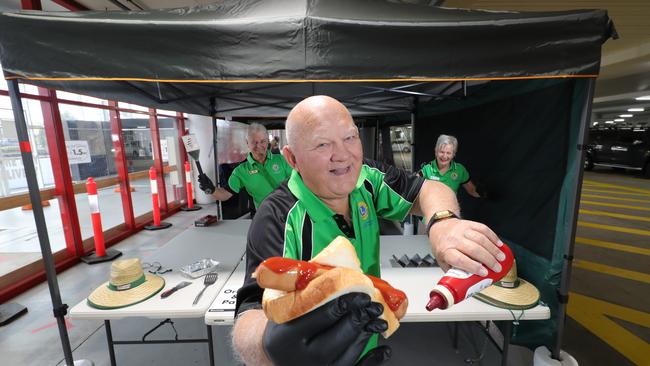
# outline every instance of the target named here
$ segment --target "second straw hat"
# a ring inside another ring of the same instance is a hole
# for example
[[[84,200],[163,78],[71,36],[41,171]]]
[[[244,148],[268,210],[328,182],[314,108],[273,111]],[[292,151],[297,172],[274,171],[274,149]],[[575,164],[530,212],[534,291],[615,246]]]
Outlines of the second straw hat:
[[[528,309],[536,306],[539,300],[540,296],[539,290],[535,286],[521,278],[518,278],[517,273],[516,262],[514,262],[509,272],[501,280],[477,293],[474,297],[489,304],[502,308],[516,310]]]

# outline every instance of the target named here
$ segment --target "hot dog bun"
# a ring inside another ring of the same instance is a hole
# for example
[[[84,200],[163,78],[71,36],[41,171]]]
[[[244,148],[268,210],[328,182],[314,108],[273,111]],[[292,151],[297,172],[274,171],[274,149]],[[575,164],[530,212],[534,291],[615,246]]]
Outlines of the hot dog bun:
[[[359,292],[368,294],[374,302],[382,303],[384,311],[380,317],[388,323],[388,328],[382,335],[387,338],[399,327],[399,321],[395,314],[388,306],[379,290],[373,285],[373,281],[361,271],[360,264],[353,246],[348,240],[342,237],[338,237],[330,245],[310,261],[319,264],[336,267],[322,273],[310,281],[304,289],[288,292],[270,288],[266,288],[263,295],[262,304],[267,318],[279,324],[292,320],[342,295],[353,292]],[[407,300],[405,299],[398,312],[403,315],[406,310]]]

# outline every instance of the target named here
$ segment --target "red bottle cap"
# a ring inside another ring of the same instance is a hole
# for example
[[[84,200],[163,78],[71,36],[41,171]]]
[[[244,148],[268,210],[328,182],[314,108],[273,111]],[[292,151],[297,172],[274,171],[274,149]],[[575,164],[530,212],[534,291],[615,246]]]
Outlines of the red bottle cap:
[[[446,301],[440,293],[433,291],[430,294],[430,299],[426,306],[427,311],[431,311],[435,309],[443,307],[443,308],[446,307]]]

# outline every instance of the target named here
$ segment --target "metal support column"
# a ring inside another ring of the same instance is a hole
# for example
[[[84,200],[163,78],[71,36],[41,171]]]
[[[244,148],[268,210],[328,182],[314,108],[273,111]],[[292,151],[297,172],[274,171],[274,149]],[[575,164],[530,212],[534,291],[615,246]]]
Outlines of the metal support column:
[[[154,168],[157,174],[158,193],[160,209],[165,212],[169,212],[164,179],[164,172],[160,142],[160,138],[158,120],[155,108],[149,108],[149,117],[154,159]]]
[[[68,252],[77,256],[81,256],[85,255],[82,243],[82,238],[73,186],[65,143],[64,129],[59,110],[55,91],[38,87],[39,95],[48,97],[50,101],[40,101],[42,111],[47,142],[55,184],[66,245]]]
[[[18,80],[7,80],[9,94],[12,106],[22,159],[35,221],[50,293],[53,306],[53,312],[57,322],[65,360],[67,365],[73,365],[72,351],[65,323],[65,318],[68,306],[62,303],[54,263],[54,258],[52,253],[41,201],[40,193],[29,140],[28,130],[23,111],[22,101],[19,92]]]
[[[215,173],[215,179],[218,187],[220,185],[219,161],[218,146],[218,124],[216,115],[217,111],[216,98],[211,96],[210,101],[210,115],[212,120],[213,136],[214,165]],[[219,219],[223,219],[222,205],[221,201],[217,201],[218,209],[218,215]]]
[[[117,101],[109,101],[111,130],[111,138],[115,152],[115,161],[119,179],[119,184],[122,202],[123,213],[126,227],[130,230],[134,230],[136,226],[131,195],[131,189],[129,177],[127,155],[124,146],[122,131],[122,125]]]

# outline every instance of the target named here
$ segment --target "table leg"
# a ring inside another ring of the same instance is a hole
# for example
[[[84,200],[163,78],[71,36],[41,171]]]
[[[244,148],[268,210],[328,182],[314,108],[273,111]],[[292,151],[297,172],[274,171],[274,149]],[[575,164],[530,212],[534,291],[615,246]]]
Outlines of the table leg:
[[[114,346],[111,328],[110,321],[111,320],[105,320],[104,323],[105,323],[105,327],[108,344],[108,346],[110,361],[111,366],[116,366],[116,362],[115,355]]]
[[[510,321],[506,321],[505,324],[503,345],[502,354],[502,359],[501,366],[507,366],[508,355],[508,351],[511,338],[512,328],[512,322]]]
[[[207,325],[208,343],[209,358],[210,362],[210,366],[214,366],[215,365],[214,360],[213,338],[211,325]]]

